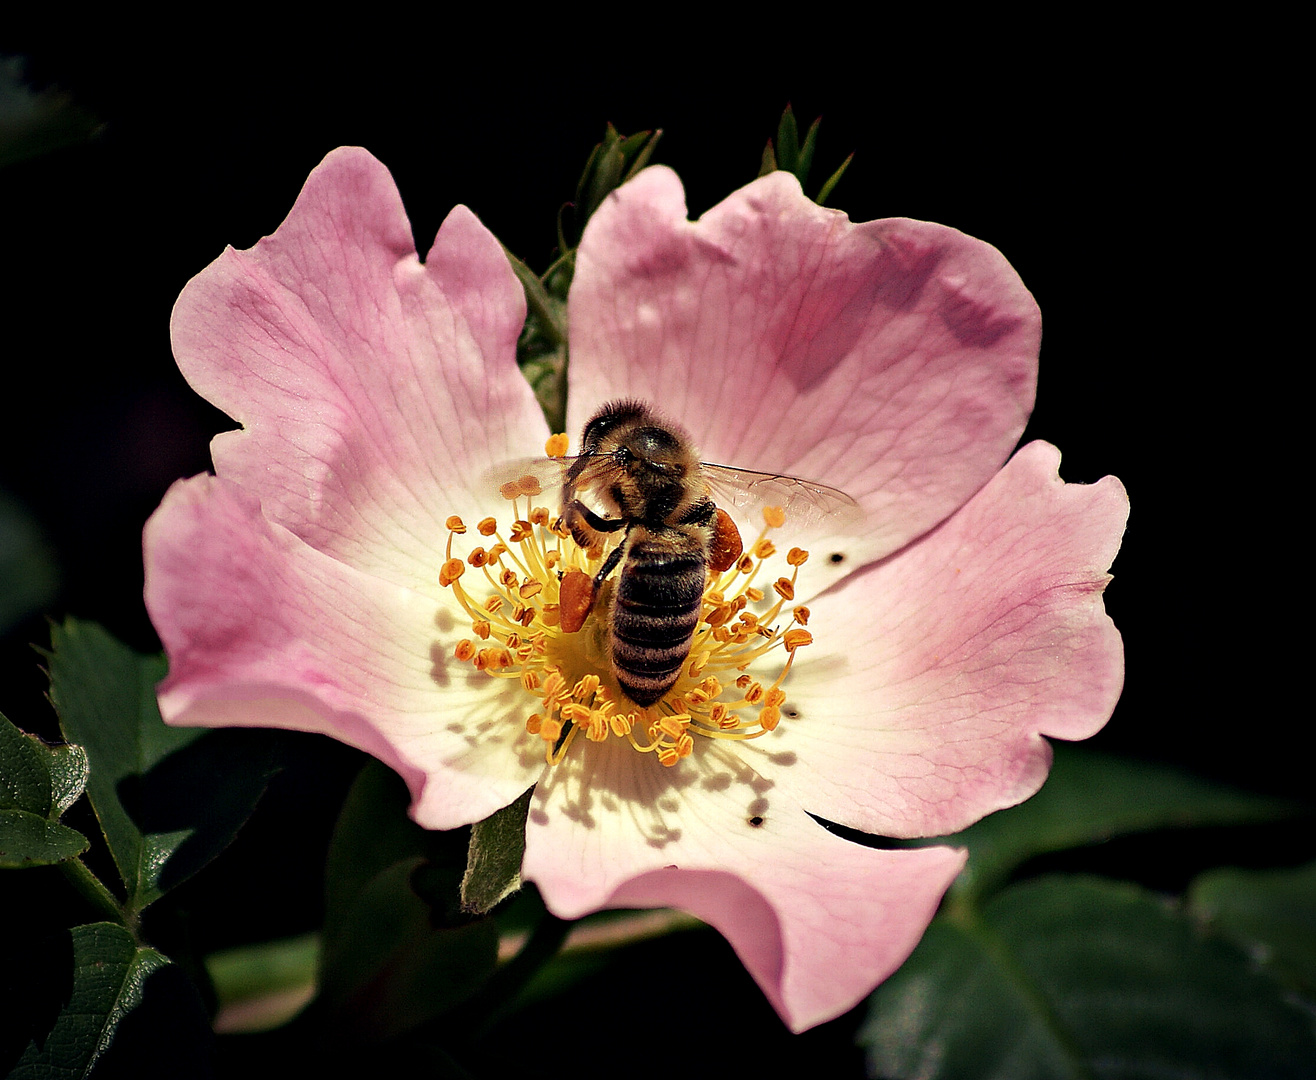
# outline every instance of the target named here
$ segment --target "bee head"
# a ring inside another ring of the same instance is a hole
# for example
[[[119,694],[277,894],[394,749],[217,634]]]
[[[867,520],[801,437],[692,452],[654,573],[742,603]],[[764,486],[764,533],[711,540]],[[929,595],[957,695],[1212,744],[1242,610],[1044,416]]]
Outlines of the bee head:
[[[652,415],[647,406],[637,401],[618,401],[603,405],[586,424],[582,432],[581,454],[595,453],[605,449],[604,444],[617,430],[652,423]]]
[[[614,453],[619,463],[628,468],[638,468],[664,479],[679,480],[685,475],[686,454],[683,443],[668,430],[658,427],[644,426],[627,433],[625,441]]]

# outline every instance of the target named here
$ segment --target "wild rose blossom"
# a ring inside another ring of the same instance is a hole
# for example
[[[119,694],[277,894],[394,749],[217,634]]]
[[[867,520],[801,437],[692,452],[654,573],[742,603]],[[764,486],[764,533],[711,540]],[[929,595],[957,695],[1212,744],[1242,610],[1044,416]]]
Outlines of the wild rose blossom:
[[[541,520],[512,525],[535,499],[510,504],[485,479],[499,462],[543,455],[549,430],[514,359],[525,299],[497,240],[462,206],[450,213],[422,264],[391,176],[362,149],[339,149],[313,172],[283,226],[247,252],[228,250],[186,286],[172,316],[174,354],[191,386],[243,425],[213,440],[214,473],[175,483],[145,530],[146,601],[171,662],[160,705],[171,724],[273,726],[326,733],[379,757],[406,778],[419,824],[443,830],[482,820],[535,784],[522,874],[564,918],[608,907],[677,906],[720,930],[791,1029],[801,1030],[845,1012],[910,953],[966,857],[955,849],[875,850],[838,838],[809,814],[885,837],[941,836],[1032,795],[1047,775],[1050,737],[1084,739],[1105,724],[1122,684],[1122,644],[1100,601],[1128,508],[1119,481],[1064,485],[1054,447],[1034,442],[1010,456],[1033,404],[1041,319],[1031,296],[996,249],[940,225],[895,219],[858,224],[808,201],[786,172],[757,179],[691,224],[677,176],[652,167],[610,196],[585,229],[570,298],[569,435],[604,401],[635,397],[684,425],[706,460],[817,479],[850,493],[865,512],[860,525],[820,539],[777,597],[766,562],[719,638],[707,622],[692,653],[714,669],[729,636],[757,642],[753,612],[781,598],[759,638],[804,624],[812,642],[789,653],[781,647],[713,679],[695,670],[650,714],[625,716],[602,663],[553,625],[557,559],[584,558]],[[570,718],[578,735],[556,764],[545,763]],[[783,553],[792,543],[789,521],[771,538]],[[475,528],[486,517],[499,523],[486,540]],[[762,522],[741,521],[749,546]]]

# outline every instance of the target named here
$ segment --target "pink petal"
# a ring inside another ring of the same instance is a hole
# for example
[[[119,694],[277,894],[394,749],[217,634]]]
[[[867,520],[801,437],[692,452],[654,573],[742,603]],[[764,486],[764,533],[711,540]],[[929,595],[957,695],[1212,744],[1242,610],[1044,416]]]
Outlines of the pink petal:
[[[793,176],[779,171],[746,186],[693,223],[687,222],[681,183],[670,170],[652,167],[610,196],[585,229],[570,299],[571,379],[568,420],[573,435],[603,400],[629,395],[657,404],[686,426],[708,460],[755,470],[799,475],[841,488],[860,501],[870,517],[864,538],[845,548],[848,559],[835,576],[905,545],[954,511],[993,475],[1015,446],[1033,405],[1040,329],[1038,308],[1014,271],[995,248],[943,226],[898,218],[858,224],[805,198]]]
[[[537,883],[549,907],[561,917],[575,917],[604,907],[680,907],[722,932],[785,1022],[797,1032],[845,1012],[900,965],[921,937],[943,893],[963,865],[965,853],[946,848],[893,851],[872,850],[833,836],[802,812],[792,793],[765,783],[733,755],[700,746],[698,764],[691,758],[674,769],[663,769],[647,757],[613,743],[578,748],[535,789],[522,874]]]
[[[453,611],[420,594],[369,576],[319,552],[263,516],[257,499],[237,485],[220,478],[202,476],[174,484],[146,527],[146,605],[170,659],[170,674],[159,689],[161,712],[168,723],[198,726],[258,726],[322,732],[373,754],[402,774],[413,792],[415,818],[428,827],[449,828],[479,820],[519,796],[543,770],[542,748],[525,734],[517,710],[522,690],[451,659],[460,626]]]
[[[945,835],[1034,793],[1045,779],[1052,755],[1042,736],[1084,739],[1101,729],[1115,706],[1123,681],[1123,645],[1100,596],[1124,529],[1129,504],[1121,483],[1111,476],[1092,486],[1064,484],[1058,477],[1059,452],[1047,443],[1026,445],[966,507],[909,549],[860,572],[811,605],[814,644],[803,651],[787,685],[788,701],[777,754],[760,768],[790,789],[812,813],[870,832],[896,836]]]
[[[515,364],[515,344],[525,313],[523,294],[496,239],[462,206],[445,220],[424,266],[418,261],[401,201],[388,171],[363,149],[337,149],[312,173],[287,219],[274,234],[243,253],[229,249],[186,286],[175,307],[172,330],[176,359],[194,388],[245,426],[214,441],[216,471],[260,496],[265,514],[318,549],[389,581],[432,591],[449,515],[502,508],[480,485],[481,474],[500,459],[541,453],[547,426]]]

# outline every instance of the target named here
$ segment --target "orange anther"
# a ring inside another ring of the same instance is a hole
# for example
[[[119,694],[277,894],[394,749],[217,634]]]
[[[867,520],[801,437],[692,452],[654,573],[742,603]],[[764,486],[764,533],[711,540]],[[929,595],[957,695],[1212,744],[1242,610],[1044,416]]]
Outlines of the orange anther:
[[[786,649],[791,652],[800,647],[811,644],[813,640],[811,633],[806,630],[800,629],[793,629],[787,631],[783,636],[783,643]]]

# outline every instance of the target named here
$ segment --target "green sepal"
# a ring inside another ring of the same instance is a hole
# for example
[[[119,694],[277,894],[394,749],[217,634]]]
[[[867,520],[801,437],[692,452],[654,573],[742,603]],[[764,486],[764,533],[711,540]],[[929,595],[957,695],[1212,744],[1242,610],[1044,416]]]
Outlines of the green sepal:
[[[1191,920],[1161,898],[1137,887],[1093,878],[1052,877],[1021,884],[1002,893],[976,917],[936,920],[907,962],[870,997],[869,1017],[860,1034],[872,1076],[1006,1080],[1111,1077],[1211,1076],[1231,1080],[1280,1080],[1310,1076],[1316,1063],[1316,1040],[1309,1019],[1275,981],[1258,972],[1243,953],[1224,943],[1201,938]]]
[[[596,147],[589,160],[577,188],[575,203],[580,217],[578,227],[583,230],[584,223],[590,218],[609,193],[619,186],[625,166],[625,161],[621,148],[621,139],[613,126],[608,124],[604,140]]]
[[[801,177],[799,171],[799,151],[798,128],[792,107],[789,103],[784,110],[778,125],[777,133],[776,154],[779,169],[794,173],[801,181],[802,186],[807,176]]]
[[[1294,868],[1251,870],[1224,868],[1203,873],[1189,887],[1188,902],[1193,915],[1214,933],[1231,940],[1292,988],[1311,997],[1316,997],[1316,862]]]
[[[562,432],[565,427],[567,348],[566,299],[549,292],[544,283],[528,266],[505,248],[506,256],[525,292],[527,304],[527,318],[518,340],[517,353],[518,361],[535,394],[552,432]],[[554,273],[559,280],[564,275]]]
[[[815,200],[818,205],[823,206],[855,157],[852,151],[836,170],[821,187]]]
[[[575,247],[589,219],[611,192],[648,165],[662,133],[661,129],[637,132],[623,137],[610,122],[602,141],[594,147],[578,182],[574,202],[574,237],[567,237],[565,230],[559,230],[563,253]]]
[[[528,316],[540,320],[543,332],[557,345],[565,344],[567,337],[565,310],[561,303],[549,294],[540,278],[521,260],[504,247],[504,252],[526,295]]]
[[[577,210],[577,229],[583,230],[584,225],[611,192],[647,165],[662,134],[661,129],[637,132],[623,137],[610,122],[606,128],[604,139],[592,151],[577,186],[575,202]]]
[[[466,872],[461,881],[462,908],[470,913],[484,914],[521,888],[520,870],[525,848],[525,829],[533,788],[528,790],[514,802],[472,827]]]
[[[86,749],[90,770],[86,790],[126,892],[125,906],[130,918],[206,864],[227,845],[250,814],[274,771],[275,734],[263,731],[169,728],[161,721],[154,688],[167,671],[164,657],[138,655],[95,624],[69,620],[52,628],[52,649],[48,657],[52,698],[65,739]]]
[[[797,163],[794,171],[800,179],[803,187],[811,171],[821,119],[819,116],[813,121],[808,130],[804,141],[799,147],[797,153]],[[821,202],[821,195],[816,201]]]
[[[210,1027],[198,993],[180,969],[155,949],[140,947],[127,929],[109,922],[80,925],[24,947],[19,954],[6,956],[0,966],[0,1008],[5,1022],[0,1025],[0,1070],[10,1077],[77,1078],[89,1076],[182,1076],[202,1078],[213,1074]]]
[[[807,185],[814,159],[821,118],[816,118],[808,129],[803,144],[799,140],[798,126],[792,107],[789,103],[784,110],[777,129],[775,147],[773,140],[769,139],[761,157],[759,177],[774,171],[786,171],[795,175],[803,190]],[[848,167],[854,156],[852,152],[823,185],[814,200],[818,205],[823,205]]]

